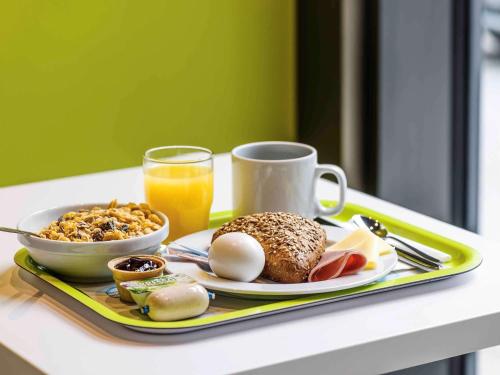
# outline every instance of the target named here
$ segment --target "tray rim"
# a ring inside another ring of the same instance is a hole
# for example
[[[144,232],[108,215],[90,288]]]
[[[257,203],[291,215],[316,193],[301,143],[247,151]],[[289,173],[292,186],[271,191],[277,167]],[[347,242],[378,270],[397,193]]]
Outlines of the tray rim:
[[[443,279],[470,271],[478,267],[482,263],[482,258],[478,251],[466,245],[389,216],[349,202],[346,207],[352,210],[364,213],[382,220],[389,227],[394,225],[402,228],[413,235],[407,237],[425,237],[431,241],[445,243],[461,252],[465,260],[458,266],[430,272],[407,276],[396,279],[383,281],[347,290],[305,296],[293,299],[281,300],[267,303],[262,305],[205,317],[197,317],[180,321],[168,322],[159,322],[143,320],[139,320],[124,316],[93,299],[81,291],[53,275],[31,265],[28,250],[23,248],[16,252],[14,260],[17,265],[73,298],[105,318],[109,320],[136,330],[159,331],[186,332],[263,316],[321,304],[338,300],[342,300],[361,296]],[[218,226],[232,217],[232,211],[222,211],[211,214],[210,220],[211,226]],[[324,201],[324,205],[330,205],[335,202]],[[344,215],[338,215],[337,220]]]

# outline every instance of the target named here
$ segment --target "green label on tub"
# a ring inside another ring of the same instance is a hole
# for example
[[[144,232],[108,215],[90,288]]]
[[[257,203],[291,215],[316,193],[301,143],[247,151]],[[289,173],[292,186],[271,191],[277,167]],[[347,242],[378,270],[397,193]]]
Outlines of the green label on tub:
[[[145,299],[152,291],[166,287],[182,284],[192,284],[197,282],[194,279],[187,275],[183,274],[171,274],[147,279],[128,281],[120,283],[120,285],[128,290],[134,300],[138,305],[143,306]]]

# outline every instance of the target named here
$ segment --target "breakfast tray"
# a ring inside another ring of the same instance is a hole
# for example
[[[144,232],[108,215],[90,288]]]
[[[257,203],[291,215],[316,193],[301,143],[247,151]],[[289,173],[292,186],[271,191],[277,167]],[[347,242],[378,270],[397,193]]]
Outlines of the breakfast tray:
[[[36,264],[30,257],[26,249],[20,249],[15,255],[15,264],[78,301],[104,318],[137,331],[160,334],[170,334],[187,332],[285,312],[382,292],[443,279],[470,271],[479,266],[482,259],[479,253],[470,247],[396,219],[354,204],[347,204],[342,214],[334,218],[340,221],[347,221],[353,214],[364,214],[378,219],[386,225],[391,232],[440,250],[450,255],[451,259],[443,269],[430,272],[422,272],[401,264],[383,279],[371,284],[351,289],[284,300],[274,300],[252,299],[217,294],[206,313],[198,317],[174,322],[156,322],[141,314],[136,305],[122,303],[117,297],[114,283],[90,284],[77,284],[63,281]],[[232,218],[232,211],[211,214],[210,227],[218,227]]]

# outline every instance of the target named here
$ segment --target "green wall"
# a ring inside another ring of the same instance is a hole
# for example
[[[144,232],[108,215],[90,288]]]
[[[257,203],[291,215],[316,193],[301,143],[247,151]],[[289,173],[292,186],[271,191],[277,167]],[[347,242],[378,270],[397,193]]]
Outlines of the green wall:
[[[208,147],[217,152],[227,151],[235,145],[254,140],[295,138],[294,2],[290,0],[207,0],[185,1],[81,0],[11,0],[0,2],[0,115],[2,171],[0,175],[0,186],[138,165],[144,150],[153,146],[173,144],[194,144]]]

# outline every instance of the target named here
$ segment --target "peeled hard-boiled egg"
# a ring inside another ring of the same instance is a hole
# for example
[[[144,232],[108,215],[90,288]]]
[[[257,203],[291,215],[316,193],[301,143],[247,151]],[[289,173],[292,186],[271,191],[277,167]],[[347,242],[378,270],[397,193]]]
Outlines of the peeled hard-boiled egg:
[[[255,280],[263,270],[265,262],[265,256],[263,248],[258,241],[248,234],[240,232],[232,232],[221,235],[213,242],[209,250],[208,257],[209,264],[213,272],[218,276],[229,279],[238,281],[249,282]]]

